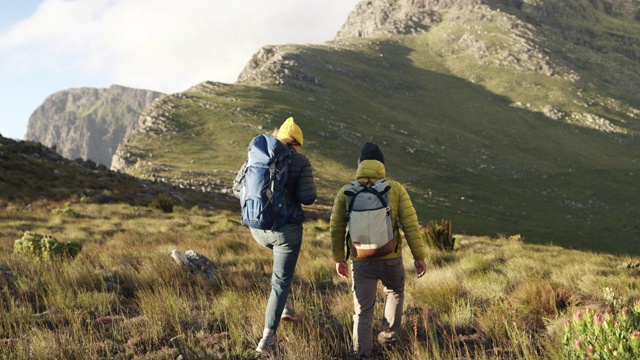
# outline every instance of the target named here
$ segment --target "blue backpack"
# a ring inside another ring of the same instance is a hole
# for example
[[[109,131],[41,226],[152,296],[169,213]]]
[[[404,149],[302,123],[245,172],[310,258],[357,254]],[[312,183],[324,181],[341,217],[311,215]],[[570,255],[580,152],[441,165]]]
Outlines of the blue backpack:
[[[285,196],[285,187],[288,177],[288,170],[291,159],[291,152],[285,145],[273,136],[268,134],[261,134],[252,139],[248,148],[248,156],[240,182],[240,202],[242,210],[242,223],[250,228],[266,230],[275,230],[284,224],[289,216]]]

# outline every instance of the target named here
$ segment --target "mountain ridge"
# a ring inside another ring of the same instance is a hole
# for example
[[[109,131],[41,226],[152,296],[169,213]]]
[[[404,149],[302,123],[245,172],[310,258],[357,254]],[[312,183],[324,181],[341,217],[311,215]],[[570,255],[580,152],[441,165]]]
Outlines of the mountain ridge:
[[[110,168],[113,154],[124,137],[138,126],[138,118],[141,112],[156,99],[165,95],[159,92],[130,88],[118,85],[113,85],[108,88],[83,88],[69,89],[52,94],[34,111],[29,120],[25,140],[40,142],[46,146],[53,147],[61,154],[68,159],[82,158],[92,160]]]
[[[640,253],[636,240],[640,224],[633,214],[640,195],[634,180],[638,173],[640,101],[634,80],[640,73],[637,62],[615,52],[620,46],[599,47],[598,37],[608,38],[629,29],[622,42],[635,44],[640,37],[636,19],[607,17],[605,35],[600,35],[603,28],[583,20],[607,15],[581,0],[563,3],[564,9],[587,9],[580,15],[563,20],[567,29],[562,37],[554,35],[558,19],[534,20],[557,6],[548,2],[371,0],[359,3],[350,19],[357,19],[357,8],[376,5],[392,9],[420,7],[432,17],[406,16],[407,20],[422,24],[413,31],[398,19],[391,28],[409,31],[410,35],[382,34],[356,38],[341,35],[323,45],[280,45],[263,47],[252,57],[234,85],[205,81],[181,93],[169,95],[146,109],[140,117],[146,125],[126,136],[113,158],[118,170],[144,179],[217,185],[227,189],[246,155],[246,146],[253,135],[270,131],[291,115],[305,132],[305,153],[312,161],[320,194],[319,205],[328,211],[336,189],[353,177],[360,145],[365,141],[379,142],[385,154],[388,175],[404,183],[411,195],[421,220],[448,218],[454,222],[454,231],[477,234],[522,233],[529,241],[618,253]],[[616,1],[617,6],[632,6],[626,1]],[[608,78],[615,69],[621,69],[616,77]],[[405,19],[388,13],[386,18]],[[593,30],[598,36],[588,37]]]
[[[136,206],[147,206],[162,193],[175,204],[188,208],[199,207],[207,209],[232,209],[237,203],[231,195],[210,189],[206,191],[195,190],[185,186],[178,186],[160,181],[151,181],[137,178],[121,172],[112,171],[101,164],[97,164],[91,160],[76,159],[72,160],[64,157],[50,148],[38,142],[16,140],[0,137],[0,205],[28,209],[32,203],[56,203],[68,201],[79,201],[90,203],[103,204],[121,202]]]

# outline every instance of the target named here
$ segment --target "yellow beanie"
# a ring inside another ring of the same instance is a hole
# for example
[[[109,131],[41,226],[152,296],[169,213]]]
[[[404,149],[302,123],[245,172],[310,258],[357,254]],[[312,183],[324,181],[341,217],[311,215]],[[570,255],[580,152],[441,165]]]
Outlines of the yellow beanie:
[[[276,137],[280,140],[287,138],[293,139],[297,141],[302,147],[303,143],[303,134],[301,129],[294,121],[293,117],[290,117],[281,125],[279,129]]]

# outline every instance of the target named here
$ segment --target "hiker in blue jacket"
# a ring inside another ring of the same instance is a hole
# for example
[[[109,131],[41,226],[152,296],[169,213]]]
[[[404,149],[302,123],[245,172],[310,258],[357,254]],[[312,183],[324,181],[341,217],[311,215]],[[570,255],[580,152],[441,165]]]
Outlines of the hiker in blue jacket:
[[[281,319],[287,320],[294,319],[294,314],[290,294],[290,287],[301,246],[303,231],[304,213],[301,205],[310,205],[315,202],[317,195],[313,177],[311,164],[308,158],[299,152],[303,144],[303,134],[301,128],[295,123],[293,118],[288,118],[281,126],[274,135],[291,151],[291,160],[288,171],[288,179],[285,186],[286,203],[289,214],[285,224],[274,230],[262,230],[250,228],[253,237],[261,245],[273,251],[273,271],[271,279],[271,291],[265,313],[265,324],[262,337],[256,349],[257,354],[269,355],[268,349],[274,342],[274,337]],[[234,182],[233,190],[236,197],[240,197],[240,181],[244,166]]]

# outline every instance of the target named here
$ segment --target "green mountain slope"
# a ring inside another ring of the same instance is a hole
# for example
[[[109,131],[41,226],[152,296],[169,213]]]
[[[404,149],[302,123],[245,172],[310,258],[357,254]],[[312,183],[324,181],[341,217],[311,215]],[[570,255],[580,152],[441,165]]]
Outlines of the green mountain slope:
[[[640,195],[638,188],[640,142],[637,138],[640,99],[634,85],[604,76],[618,68],[640,77],[635,53],[624,56],[613,45],[605,49],[569,37],[568,32],[553,32],[551,25],[537,23],[531,14],[514,5],[464,7],[452,0],[453,6],[425,4],[420,10],[430,14],[406,36],[381,32],[365,38],[341,37],[323,46],[279,46],[262,48],[249,63],[235,86],[208,82],[159,100],[143,114],[144,124],[119,147],[113,167],[143,178],[193,182],[197,187],[211,183],[229,185],[246,155],[245,149],[252,136],[275,129],[285,118],[292,115],[305,131],[305,152],[313,163],[321,195],[319,202],[327,210],[339,185],[353,178],[360,145],[365,141],[379,142],[385,154],[388,175],[407,185],[422,222],[443,218],[452,219],[455,231],[473,234],[521,233],[528,241],[618,253],[640,253],[640,245],[636,241],[640,224],[635,214]],[[637,22],[594,10],[603,28],[627,31],[624,40],[638,45],[640,37]],[[569,19],[566,26],[581,22]],[[570,4],[584,6],[582,0]],[[403,3],[376,1],[364,3]],[[576,27],[578,35],[585,27]]]

